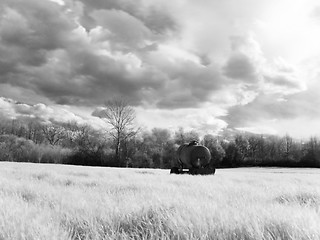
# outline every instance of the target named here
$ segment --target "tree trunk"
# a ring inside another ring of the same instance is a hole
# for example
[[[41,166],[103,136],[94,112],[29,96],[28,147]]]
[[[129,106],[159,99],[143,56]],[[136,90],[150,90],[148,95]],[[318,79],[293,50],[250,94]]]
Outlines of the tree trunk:
[[[120,143],[121,143],[120,134],[122,133],[118,132],[117,134],[116,145],[116,160],[119,167],[121,166],[120,159],[121,161],[120,154],[120,146],[121,148]]]

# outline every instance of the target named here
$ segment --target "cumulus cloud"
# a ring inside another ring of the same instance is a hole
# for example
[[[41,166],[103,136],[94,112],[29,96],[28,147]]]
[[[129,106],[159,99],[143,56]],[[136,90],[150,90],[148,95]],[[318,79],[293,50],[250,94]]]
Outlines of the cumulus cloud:
[[[48,51],[64,47],[68,40],[69,32],[77,26],[71,21],[69,21],[67,14],[65,14],[59,6],[53,3],[45,1],[32,1],[34,0],[23,1],[15,0],[0,4],[2,11],[0,23],[1,46],[3,51],[7,52],[7,62],[14,64],[18,63],[33,66],[38,66],[46,62],[47,58],[46,55]]]
[[[229,40],[230,40],[231,54],[224,67],[223,66],[224,73],[227,77],[248,84],[257,84],[261,79],[261,74],[265,63],[265,59],[260,48],[260,46],[254,38],[250,35],[241,35],[231,36]]]
[[[229,125],[230,128],[240,128],[255,131],[264,128],[265,131],[269,130],[273,134],[276,130],[278,134],[283,134],[293,131],[293,122],[301,122],[295,127],[300,128],[301,124],[306,125],[313,122],[320,117],[320,111],[318,107],[320,102],[317,96],[318,94],[318,84],[308,86],[311,87],[304,91],[300,91],[297,93],[291,94],[284,97],[282,93],[266,94],[260,94],[252,101],[244,105],[235,105],[229,109],[227,116],[222,117]],[[313,135],[319,129],[311,128],[307,130],[304,126],[305,132],[300,132],[300,136]],[[294,131],[294,132],[298,138],[298,131]]]
[[[303,100],[308,98],[305,74],[301,74],[297,61],[292,62],[274,52],[284,52],[261,32],[269,28],[264,28],[256,22],[270,24],[267,19],[263,19],[271,3],[276,5],[276,1],[266,1],[242,0],[240,5],[227,2],[205,0],[201,2],[183,1],[168,2],[159,0],[141,0],[137,1],[121,0],[43,0],[12,0],[0,2],[0,95],[10,98],[17,98],[31,104],[9,104],[1,101],[8,116],[17,114],[47,118],[53,114],[47,105],[36,105],[40,102],[59,106],[63,109],[85,106],[92,109],[106,100],[118,95],[124,96],[138,109],[156,111],[161,122],[166,112],[181,119],[184,113],[188,120],[183,125],[200,129],[232,127],[246,127],[252,120],[295,117],[297,113],[294,109],[307,103]],[[228,115],[227,120],[218,120],[223,115],[216,115],[212,118],[208,112],[213,106]],[[313,114],[312,109],[301,111],[306,114]],[[319,15],[315,7],[312,17]],[[173,111],[181,111],[181,115],[175,115]],[[67,118],[77,118],[66,113]]]
[[[288,95],[301,92],[307,89],[307,85],[306,81],[302,77],[302,76],[298,74],[295,67],[289,64],[281,58],[277,58],[269,66],[267,66],[263,73],[264,85],[265,92],[270,92],[271,94],[276,93],[280,93],[283,95]]]
[[[105,31],[102,35],[99,40],[102,41],[107,41],[112,45],[113,49],[119,49],[125,51],[131,51],[139,49],[144,47],[147,45],[147,41],[151,41],[153,37],[153,34],[150,29],[145,26],[143,22],[136,18],[126,12],[119,10],[96,10],[91,14],[93,19],[95,19],[97,26],[101,26]]]
[[[5,117],[9,119],[11,118],[11,119],[15,117],[15,112],[12,106],[13,101],[11,100],[0,97],[0,115],[1,117]]]
[[[286,96],[306,90],[306,83],[296,71],[296,67],[290,64],[280,57],[277,57],[273,59],[269,59],[264,55],[259,43],[255,40],[253,36],[249,34],[250,35],[234,36],[230,37],[231,54],[225,65],[223,66],[223,70],[226,77],[233,80],[243,86],[238,94],[256,96],[260,96],[260,98],[268,98],[267,103],[276,101],[274,97],[277,94],[279,99]],[[255,99],[251,97],[251,100],[246,102],[245,104],[241,103],[238,105],[244,105]]]
[[[223,82],[223,78],[220,74],[216,66],[212,65],[208,67],[203,67],[198,64],[193,63],[189,61],[184,62],[180,62],[177,64],[173,64],[170,66],[166,66],[166,71],[170,79],[164,87],[163,89],[157,92],[158,98],[161,100],[157,102],[157,106],[161,108],[177,108],[182,107],[186,108],[191,107],[199,107],[207,101],[209,101],[210,97],[217,91],[222,87]]]
[[[253,83],[258,78],[260,50],[258,44],[251,38],[230,36],[232,52],[224,68],[224,74],[221,73],[220,65],[211,61],[209,55],[204,55],[200,53],[198,48],[191,49],[179,45],[179,40],[184,34],[177,27],[179,21],[172,14],[167,5],[158,1],[153,5],[146,1],[133,4],[128,1],[97,1],[84,2],[76,1],[72,3],[67,1],[63,4],[52,1],[13,0],[8,3],[2,3],[1,34],[0,51],[11,58],[1,59],[0,68],[3,73],[0,78],[1,83],[25,88],[46,97],[56,103],[64,105],[94,105],[101,104],[107,98],[120,94],[127,97],[134,105],[145,104],[151,106],[163,108],[179,108],[198,107],[211,100],[213,95],[227,85],[228,78]],[[83,22],[90,23],[90,28]]]
[[[62,107],[57,108],[53,106],[50,107],[44,104],[40,103],[34,104],[34,105],[18,102],[12,99],[0,97],[0,103],[1,117],[7,119],[15,119],[23,117],[26,118],[39,120],[43,122],[53,122],[51,121],[64,122],[75,121],[84,124],[86,120],[80,116],[75,114],[67,109],[60,108]]]
[[[170,40],[180,37],[179,32],[167,6],[157,2],[154,6],[143,0],[138,4],[132,4],[128,1],[108,1],[76,2],[72,5],[68,0],[64,4],[48,1],[39,2],[32,0],[25,1],[15,0],[8,3],[2,3],[1,34],[0,51],[9,58],[1,58],[0,67],[2,74],[0,78],[1,83],[28,89],[47,98],[56,103],[66,105],[95,105],[100,104],[106,99],[118,94],[124,95],[135,105],[146,104],[150,106],[165,108],[196,107],[210,100],[212,94],[223,86],[224,79],[219,70],[219,65],[212,63],[207,55],[200,55],[195,51],[183,48]],[[242,71],[238,68],[232,62],[228,69],[231,72]],[[91,18],[91,27],[86,29],[83,18]],[[169,36],[170,30],[174,35]]]
[[[278,75],[273,75],[267,76],[269,75],[264,76],[265,87],[266,91],[270,90],[271,92],[276,93],[276,92],[281,93],[285,95],[294,93],[302,91],[305,87],[304,84],[297,80],[295,76],[290,76],[283,74],[276,74]]]
[[[89,105],[100,103],[116,94],[126,95],[135,104],[139,104],[147,93],[160,88],[168,78],[165,73],[159,72],[155,66],[142,62],[139,55],[145,52],[152,51],[153,42],[156,37],[153,29],[149,29],[143,21],[150,19],[146,14],[138,18],[132,12],[140,12],[132,6],[128,8],[130,12],[125,12],[122,7],[103,5],[105,10],[96,10],[93,6],[84,8],[94,21],[93,27],[87,32],[78,22],[82,15],[76,15],[76,9],[69,9],[70,5],[60,5],[53,2],[43,1],[39,2],[31,0],[25,1],[14,0],[9,3],[1,3],[3,13],[0,21],[1,29],[0,51],[2,56],[0,61],[1,83],[8,84],[33,90],[60,104]],[[150,25],[157,26],[156,22]]]
[[[109,10],[116,10],[126,12],[138,20],[143,22],[145,26],[155,33],[162,34],[165,32],[176,28],[176,23],[174,19],[169,12],[167,7],[159,1],[153,2],[141,0],[133,2],[128,0],[111,0],[107,1],[99,0],[86,1],[80,0],[85,7],[83,9],[83,14],[85,17],[81,19],[85,26],[87,20],[86,16],[90,16],[93,11],[102,9]]]
[[[251,82],[256,80],[257,76],[254,63],[245,55],[243,54],[236,54],[238,55],[233,55],[228,61],[225,67],[224,66],[225,75],[228,77],[235,79],[239,79],[245,81]]]
[[[217,134],[223,129],[227,127],[227,123],[223,120],[219,118],[227,113],[224,110],[218,107],[210,106],[206,106],[206,109],[195,108],[177,109],[173,110],[167,109],[144,109],[140,107],[136,108],[137,116],[137,122],[143,126],[150,127],[150,121],[157,123],[156,127],[170,129],[168,130],[174,131],[181,127],[182,127],[186,130],[196,130],[201,135],[205,135],[206,133]]]

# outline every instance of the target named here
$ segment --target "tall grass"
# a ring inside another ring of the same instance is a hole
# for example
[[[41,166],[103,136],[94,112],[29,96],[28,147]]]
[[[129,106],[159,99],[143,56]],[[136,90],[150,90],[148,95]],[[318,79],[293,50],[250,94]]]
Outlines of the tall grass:
[[[48,165],[25,163],[5,163],[0,163],[0,239],[320,239],[320,171],[316,169],[265,169],[261,168],[245,169],[219,169],[214,176],[169,175],[168,170],[132,169],[100,168],[59,165]]]

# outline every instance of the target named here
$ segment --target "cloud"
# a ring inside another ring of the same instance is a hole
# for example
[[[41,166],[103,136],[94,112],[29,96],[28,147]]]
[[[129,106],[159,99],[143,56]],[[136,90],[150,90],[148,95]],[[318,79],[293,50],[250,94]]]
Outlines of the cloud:
[[[193,63],[189,61],[184,62],[180,62],[177,64],[172,64],[171,66],[167,66],[165,71],[168,75],[170,80],[166,84],[163,89],[157,92],[158,99],[162,99],[157,102],[157,106],[161,108],[181,108],[199,107],[206,102],[209,101],[212,95],[219,90],[220,90],[223,84],[223,78],[220,74],[216,66],[212,65],[207,67],[204,67],[198,64]]]
[[[255,81],[257,77],[257,75],[254,63],[245,55],[241,54],[236,54],[238,55],[233,55],[228,61],[225,67],[224,68],[225,75],[230,78],[237,79],[250,82]]]
[[[311,17],[315,18],[316,20],[320,22],[320,6],[315,6],[311,12]]]
[[[1,83],[27,89],[56,103],[64,105],[97,105],[116,95],[123,95],[134,105],[145,105],[169,109],[179,108],[200,107],[205,103],[211,101],[213,96],[229,84],[232,89],[233,85],[255,82],[259,71],[260,50],[258,44],[250,37],[230,36],[232,52],[222,73],[219,64],[211,60],[211,55],[200,53],[197,47],[190,49],[179,44],[184,33],[180,31],[183,26],[181,20],[174,16],[168,5],[156,0],[154,5],[145,0],[134,4],[129,1],[109,1],[71,2],[67,1],[63,4],[50,1],[14,0],[2,5],[3,15],[0,21],[2,27],[0,47],[1,56],[11,56],[7,58],[0,57]],[[229,81],[228,78],[240,80],[236,82]],[[181,7],[178,3],[172,7]],[[90,28],[83,22],[90,23]],[[189,10],[183,5],[184,11]],[[170,20],[163,21],[164,17]]]
[[[302,77],[302,76],[297,73],[296,67],[289,64],[283,59],[277,58],[270,64],[264,70],[262,74],[263,75],[264,85],[265,92],[270,92],[271,94],[276,93],[280,93],[283,95],[288,95],[296,93],[303,91],[307,89],[306,81]]]
[[[232,127],[251,127],[255,121],[293,118],[300,114],[316,114],[314,102],[309,98],[308,93],[317,98],[310,88],[310,78],[304,65],[299,63],[296,58],[287,58],[289,51],[300,52],[296,49],[287,47],[298,41],[285,36],[279,31],[274,34],[265,34],[277,29],[272,16],[277,1],[265,1],[243,0],[241,4],[237,3],[204,0],[200,3],[191,1],[182,1],[140,0],[136,1],[122,0],[53,0],[49,1],[25,0],[11,0],[0,2],[0,96],[17,99],[28,104],[12,105],[12,110],[6,109],[8,115],[52,116],[48,107],[60,105],[61,109],[74,109],[84,106],[91,109],[102,104],[107,99],[120,95],[126,98],[138,109],[154,111],[159,115],[159,121],[165,120],[166,114],[182,119],[185,113],[189,120],[182,124],[192,126],[198,129],[223,128],[228,124]],[[226,121],[218,119],[222,115],[214,115],[213,119],[206,112],[211,111],[212,106],[224,113],[229,112]],[[40,102],[45,103],[48,111],[35,106]],[[281,47],[272,41],[281,38]],[[305,98],[313,102],[308,106]],[[182,111],[178,116],[174,111]],[[65,113],[68,119],[73,117]],[[313,15],[318,15],[315,8]],[[263,23],[270,27],[262,27]],[[53,112],[59,111],[52,107]]]
[[[111,0],[107,1],[99,0],[85,1],[81,0],[83,6],[83,13],[82,24],[86,25],[88,18],[94,10],[115,10],[125,12],[132,16],[133,18],[137,19],[142,22],[149,29],[153,32],[157,34],[163,34],[170,30],[176,29],[176,23],[173,17],[169,12],[167,7],[159,1],[154,2],[146,1],[141,0],[133,2],[126,0]]]
[[[158,71],[156,67],[142,63],[139,54],[154,49],[151,41],[155,35],[141,20],[118,8],[120,10],[92,10],[90,14],[96,25],[88,32],[77,22],[78,16],[74,16],[75,12],[67,6],[62,6],[53,2],[42,1],[40,2],[31,0],[25,1],[14,0],[7,4],[2,3],[1,31],[0,51],[1,55],[10,57],[0,57],[0,83],[26,88],[45,96],[56,103],[79,105],[94,105],[102,102],[106,99],[118,94],[126,96],[135,104],[141,103],[146,91],[158,89],[167,80],[165,74]]]
[[[260,45],[251,34],[248,35],[234,36],[230,37],[231,54],[225,65],[223,67],[223,74],[227,77],[238,82],[243,85],[250,86],[250,90],[255,90],[257,94],[282,94],[283,96],[303,91],[307,88],[305,82],[297,72],[297,67],[288,63],[287,61],[280,57],[277,57],[271,60],[266,57],[262,51]]]
[[[294,123],[304,124],[308,125],[308,122],[313,122],[320,117],[320,111],[318,107],[320,103],[317,94],[318,84],[311,84],[307,90],[288,95],[284,97],[282,93],[266,94],[260,94],[252,101],[244,105],[235,105],[229,109],[227,116],[221,118],[229,124],[228,126],[231,128],[261,129],[262,128],[276,131],[280,134],[285,134],[286,132],[292,132]],[[298,137],[313,134],[318,130],[304,128],[306,132],[301,131],[300,135],[295,135]],[[293,131],[297,134],[298,131]],[[301,126],[295,126],[299,128]]]
[[[31,119],[35,119],[39,121],[46,122],[53,122],[51,121],[64,122],[75,121],[83,124],[86,122],[83,118],[66,109],[60,108],[62,107],[57,108],[53,106],[50,107],[44,104],[39,103],[32,105],[15,101],[11,99],[0,97],[0,107],[2,118],[9,119],[26,118]]]
[[[170,40],[181,37],[167,6],[159,2],[154,6],[146,2],[135,4],[125,1],[104,1],[80,2],[61,4],[44,1],[40,3],[32,0],[24,1],[15,0],[2,5],[5,13],[1,21],[3,27],[0,50],[6,55],[12,56],[12,59],[1,59],[0,68],[3,72],[0,82],[28,89],[41,95],[56,103],[66,105],[94,105],[101,104],[106,99],[118,94],[125,96],[135,105],[145,104],[163,108],[177,108],[196,107],[210,100],[212,95],[224,86],[225,77],[221,75],[218,65],[211,61],[208,55],[199,54],[195,51],[182,48]],[[91,18],[91,27],[85,30],[81,19],[86,17]],[[229,66],[228,71],[235,72],[233,67]],[[169,40],[168,31],[173,32]],[[37,12],[42,12],[41,16],[37,17]],[[162,19],[169,18],[168,22]]]
[[[231,54],[224,67],[223,68],[224,74],[229,78],[237,80],[247,84],[255,84],[261,80],[261,75],[262,69],[266,61],[261,51],[260,46],[252,36],[250,34],[246,35],[234,35],[230,37]]]
[[[155,122],[157,123],[156,127],[160,128],[164,128],[168,129],[172,131],[176,131],[179,127],[183,127],[186,130],[196,130],[200,135],[204,135],[207,133],[217,134],[221,129],[226,127],[227,123],[219,118],[220,117],[226,114],[224,110],[218,107],[207,105],[205,109],[196,108],[174,109],[144,109],[140,107],[135,108],[137,115],[137,122],[142,126],[150,128],[155,127],[154,125],[150,127],[150,122]]]
[[[103,37],[100,37],[99,41],[107,41],[112,45],[113,49],[119,49],[125,51],[131,51],[139,49],[147,46],[147,41],[152,41],[153,35],[150,29],[146,27],[142,21],[134,17],[126,12],[119,10],[97,10],[91,13],[92,18],[95,19],[97,26],[101,26],[104,31]]]
[[[223,119],[228,123],[230,128],[238,128],[247,127],[258,122],[263,119],[273,120],[279,118],[290,118],[294,116],[294,113],[292,113],[291,109],[286,108],[285,106],[287,103],[283,101],[278,101],[275,99],[279,99],[280,95],[259,95],[252,101],[246,104],[242,105],[236,105],[228,109],[228,115]]]
[[[7,99],[0,97],[0,117],[5,118],[3,117],[10,119],[10,118],[14,118],[15,116],[15,112],[13,108],[12,107],[12,100]]]
[[[299,92],[304,89],[304,85],[295,78],[290,76],[282,75],[276,75],[274,76],[264,76],[265,85],[269,85],[273,92],[280,92],[284,94],[288,94],[296,92]]]
[[[26,1],[14,0],[0,5],[2,12],[0,24],[1,46],[6,49],[10,60],[14,63],[21,63],[33,66],[38,66],[46,62],[46,53],[51,50],[63,48],[68,41],[69,32],[77,26],[71,21],[70,22],[67,15],[59,5],[45,1],[38,1],[30,0]]]

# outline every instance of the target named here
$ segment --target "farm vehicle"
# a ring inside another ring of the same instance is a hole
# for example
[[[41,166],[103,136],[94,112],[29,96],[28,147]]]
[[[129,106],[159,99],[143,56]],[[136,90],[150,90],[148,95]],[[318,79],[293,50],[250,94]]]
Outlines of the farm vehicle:
[[[192,141],[188,144],[184,144],[179,147],[177,151],[177,160],[174,167],[172,167],[170,173],[173,174],[181,174],[202,175],[213,175],[216,169],[210,166],[211,158],[211,154],[208,148],[200,144],[196,141]]]

